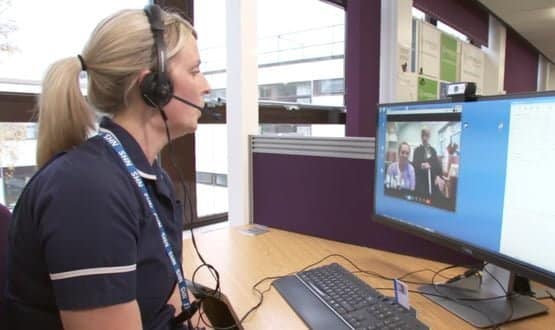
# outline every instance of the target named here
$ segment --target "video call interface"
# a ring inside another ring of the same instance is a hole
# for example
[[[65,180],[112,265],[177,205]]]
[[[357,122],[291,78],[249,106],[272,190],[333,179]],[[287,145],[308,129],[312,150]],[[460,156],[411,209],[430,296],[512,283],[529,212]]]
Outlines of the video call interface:
[[[387,195],[447,210],[454,211],[456,206],[458,170],[460,162],[460,138],[461,130],[460,111],[453,109],[444,112],[421,110],[405,114],[401,112],[392,112],[387,115],[386,154],[384,161],[385,174],[384,191]]]
[[[555,207],[552,190],[555,180],[545,174],[552,173],[555,162],[555,96],[541,97],[506,98],[460,103],[448,102],[380,105],[378,115],[374,196],[375,214],[382,219],[401,223],[497,254],[501,254],[550,271],[555,275],[555,260],[550,253],[538,253],[538,251],[555,251],[555,241],[552,236],[555,231]]]

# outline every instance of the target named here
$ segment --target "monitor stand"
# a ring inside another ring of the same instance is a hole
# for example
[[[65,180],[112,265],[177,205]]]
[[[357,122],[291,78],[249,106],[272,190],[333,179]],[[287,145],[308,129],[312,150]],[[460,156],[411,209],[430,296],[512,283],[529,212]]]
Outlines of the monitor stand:
[[[507,270],[492,264],[487,264],[482,272],[481,281],[479,276],[472,276],[447,284],[425,285],[418,289],[425,294],[424,296],[445,308],[459,317],[476,327],[483,328],[492,326],[546,312],[547,308],[542,304],[526,296],[518,294],[513,292],[515,274]],[[505,296],[505,292],[515,293],[511,296],[497,299],[481,300],[474,300]],[[438,297],[434,295],[444,296],[449,298]],[[505,291],[499,285],[503,285]]]

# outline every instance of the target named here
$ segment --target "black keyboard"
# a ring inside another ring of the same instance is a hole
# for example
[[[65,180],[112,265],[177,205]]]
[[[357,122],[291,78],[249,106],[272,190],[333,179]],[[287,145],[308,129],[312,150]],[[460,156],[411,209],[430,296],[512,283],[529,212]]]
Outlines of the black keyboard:
[[[272,283],[295,311],[311,329],[338,329],[405,329],[410,330],[427,329],[429,328],[416,318],[414,309],[408,310],[396,303],[394,299],[383,295],[338,264],[334,263],[318,267],[276,280]]]

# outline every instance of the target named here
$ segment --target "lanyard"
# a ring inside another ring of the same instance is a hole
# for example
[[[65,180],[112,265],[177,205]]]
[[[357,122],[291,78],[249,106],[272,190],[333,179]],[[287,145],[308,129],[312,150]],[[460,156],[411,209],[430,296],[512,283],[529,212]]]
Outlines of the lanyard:
[[[183,310],[189,309],[190,303],[187,292],[187,286],[182,274],[180,265],[175,257],[173,250],[159,216],[155,208],[149,193],[137,169],[119,141],[112,133],[106,130],[102,130],[99,134],[117,153],[145,199],[150,210],[156,220],[164,247],[167,255],[173,268],[177,278],[182,305]]]

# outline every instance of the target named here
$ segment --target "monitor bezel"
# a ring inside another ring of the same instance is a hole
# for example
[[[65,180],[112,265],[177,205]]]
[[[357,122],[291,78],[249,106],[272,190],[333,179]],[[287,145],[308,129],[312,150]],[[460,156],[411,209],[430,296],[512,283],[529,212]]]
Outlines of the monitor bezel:
[[[547,270],[496,251],[492,251],[465,241],[457,239],[445,234],[426,230],[421,228],[416,225],[411,225],[399,220],[376,213],[377,194],[376,193],[377,186],[376,179],[379,174],[379,166],[375,163],[374,170],[374,180],[372,189],[374,194],[373,202],[372,219],[378,223],[389,226],[446,247],[453,249],[462,253],[484,261],[492,263],[513,272],[551,287],[555,287],[555,274]],[[380,108],[385,107],[436,104],[464,104],[465,102],[454,101],[450,99],[442,99],[430,101],[418,102],[378,103],[378,111],[376,111],[376,129],[379,129],[379,124]],[[537,98],[555,96],[555,91],[544,91],[546,92],[528,93],[520,93],[480,97],[476,101],[533,98]],[[376,146],[381,142],[376,130]],[[373,158],[376,162],[377,157]]]

